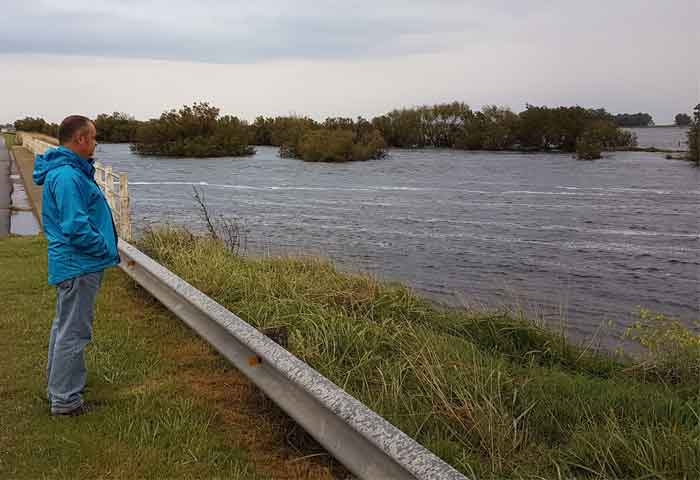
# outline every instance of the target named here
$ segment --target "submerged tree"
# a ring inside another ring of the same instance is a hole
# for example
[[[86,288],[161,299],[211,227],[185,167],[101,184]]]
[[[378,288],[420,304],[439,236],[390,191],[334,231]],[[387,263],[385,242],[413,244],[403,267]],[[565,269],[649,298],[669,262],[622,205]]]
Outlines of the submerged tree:
[[[700,166],[700,104],[697,104],[694,110],[694,117],[687,134],[688,136],[689,154],[688,158],[698,166]]]
[[[380,158],[384,155],[385,142],[381,134],[368,121],[361,117],[355,121],[349,118],[337,117],[335,118],[327,118],[322,124],[306,125],[305,129],[301,135],[287,135],[288,141],[281,145],[281,155],[316,162],[335,162],[358,161]]]
[[[576,152],[579,159],[589,160],[601,158],[602,150],[612,150],[619,146],[631,146],[636,144],[636,139],[632,133],[620,129],[611,122],[603,119],[599,119],[589,123],[583,133],[577,137],[576,144]]]
[[[379,132],[375,130],[362,135],[349,128],[337,128],[331,129],[323,128],[310,131],[303,136],[296,148],[296,156],[306,161],[321,162],[335,162],[358,161],[380,158],[384,155],[385,143]]]

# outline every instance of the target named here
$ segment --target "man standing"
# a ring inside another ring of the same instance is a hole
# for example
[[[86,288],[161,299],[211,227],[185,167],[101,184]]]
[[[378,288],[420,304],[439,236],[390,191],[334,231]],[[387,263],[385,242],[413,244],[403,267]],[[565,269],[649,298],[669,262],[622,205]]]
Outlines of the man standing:
[[[43,185],[42,204],[42,217],[43,227],[48,243],[48,283],[57,287],[56,316],[52,324],[48,352],[47,376],[48,382],[47,393],[52,415],[80,415],[90,410],[91,406],[83,401],[82,395],[86,382],[84,350],[91,339],[94,307],[104,270],[119,263],[116,231],[108,203],[94,180],[93,154],[96,146],[96,128],[88,118],[81,116],[68,116],[59,127],[59,147],[50,149],[36,158],[33,180],[38,185]]]

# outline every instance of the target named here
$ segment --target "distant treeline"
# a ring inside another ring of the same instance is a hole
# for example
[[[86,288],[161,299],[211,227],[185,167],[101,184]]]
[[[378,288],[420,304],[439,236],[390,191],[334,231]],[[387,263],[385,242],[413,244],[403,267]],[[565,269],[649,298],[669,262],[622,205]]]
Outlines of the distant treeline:
[[[147,155],[182,156],[245,156],[253,152],[251,145],[270,145],[279,147],[281,156],[299,158],[309,161],[331,161],[366,160],[383,156],[386,147],[411,148],[448,148],[470,150],[560,151],[577,152],[581,158],[597,158],[601,150],[630,147],[637,143],[633,134],[618,128],[618,118],[602,109],[588,109],[581,107],[550,107],[527,105],[524,111],[516,114],[507,108],[488,106],[476,112],[462,102],[395,110],[372,119],[329,118],[322,122],[305,117],[259,117],[251,124],[232,116],[219,116],[219,109],[204,102],[165,112],[159,118],[143,122],[123,113],[101,114],[95,120],[99,142],[129,142],[136,153]],[[15,127],[25,126],[18,121]]]
[[[54,137],[58,137],[58,133],[59,125],[55,123],[48,123],[42,118],[24,117],[26,118],[14,121],[14,126],[17,131],[33,132],[40,133]]]
[[[675,125],[680,127],[687,126],[691,125],[691,124],[693,120],[688,114],[682,113],[678,113],[675,117],[674,121]]]
[[[614,115],[614,120],[617,125],[621,127],[646,127],[653,126],[654,122],[651,115],[647,113],[641,113],[630,114],[626,113]]]
[[[111,143],[130,142],[134,152],[145,155],[184,156],[200,157],[249,155],[255,152],[250,145],[272,145],[280,147],[280,156],[299,158],[309,161],[335,162],[379,158],[384,154],[385,143],[380,133],[367,120],[329,119],[322,123],[304,117],[280,117],[267,119],[260,117],[251,125],[244,121],[232,116],[219,117],[219,109],[206,103],[196,103],[192,106],[165,112],[157,119],[141,122],[124,113],[102,114],[95,121],[99,141]]]
[[[614,120],[617,125],[623,127],[647,127],[656,126],[650,114],[641,112],[634,114],[618,114],[614,116]],[[674,125],[681,127],[688,126],[692,123],[692,117],[685,113],[679,113],[674,118]]]

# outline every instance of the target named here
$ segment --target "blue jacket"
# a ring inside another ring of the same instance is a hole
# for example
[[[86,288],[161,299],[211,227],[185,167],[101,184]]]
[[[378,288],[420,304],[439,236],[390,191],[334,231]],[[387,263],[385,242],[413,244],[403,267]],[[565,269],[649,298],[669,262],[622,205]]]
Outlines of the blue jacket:
[[[48,260],[49,284],[54,285],[66,280],[89,273],[97,272],[118,264],[120,260],[117,249],[117,236],[110,208],[102,192],[94,180],[95,169],[91,163],[83,159],[67,148],[61,147],[48,149],[43,155],[37,155],[33,175],[34,182],[38,185],[43,185],[42,204],[42,218],[43,228],[48,241]]]

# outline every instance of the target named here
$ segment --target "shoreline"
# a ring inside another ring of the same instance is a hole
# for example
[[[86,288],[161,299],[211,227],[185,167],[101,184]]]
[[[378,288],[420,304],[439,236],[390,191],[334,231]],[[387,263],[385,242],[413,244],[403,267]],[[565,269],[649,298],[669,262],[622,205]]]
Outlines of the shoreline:
[[[389,153],[391,150],[414,151],[449,151],[471,153],[490,153],[494,154],[503,153],[534,154],[562,154],[575,156],[575,152],[552,149],[545,150],[513,149],[492,150],[474,149],[475,150],[444,147],[433,147],[429,146],[421,147],[399,147],[390,146],[385,150]],[[603,150],[602,153],[630,152],[655,153],[662,153],[677,154],[688,153],[688,150],[659,148],[653,147],[623,147]],[[153,154],[142,154],[135,152],[131,152],[136,156],[148,158],[152,157],[182,159],[191,158],[195,159],[218,158],[246,158],[255,155],[255,152],[251,154],[240,156],[227,156],[221,155],[204,157],[184,156],[172,156]],[[104,142],[99,145],[131,145],[131,142]],[[254,145],[249,145],[254,148],[274,148],[279,149],[279,146],[271,145]],[[347,162],[325,162],[328,163],[349,163]],[[290,158],[294,160],[300,159]],[[359,160],[355,162],[363,162]]]
[[[640,477],[650,472],[644,465],[623,453],[649,447],[644,433],[653,426],[659,434],[654,442],[655,472],[671,472],[678,460],[693,468],[700,458],[688,438],[693,434],[695,418],[669,406],[682,405],[697,388],[697,347],[691,334],[660,317],[645,312],[629,336],[650,350],[637,360],[621,352],[601,353],[592,345],[576,347],[555,332],[503,313],[458,312],[438,310],[399,284],[384,284],[364,275],[346,274],[319,259],[250,259],[235,254],[219,241],[204,237],[194,237],[179,229],[152,231],[139,242],[140,249],[254,327],[284,329],[289,336],[288,350],[454,467],[487,478],[529,477],[535,474],[549,478],[563,472],[570,478],[579,478],[595,466],[608,477],[622,467],[629,477]],[[589,449],[590,444],[608,452],[609,464],[599,465],[600,454]],[[667,360],[662,349],[651,355],[658,340],[672,353]],[[518,447],[513,449],[513,435],[518,436]]]

